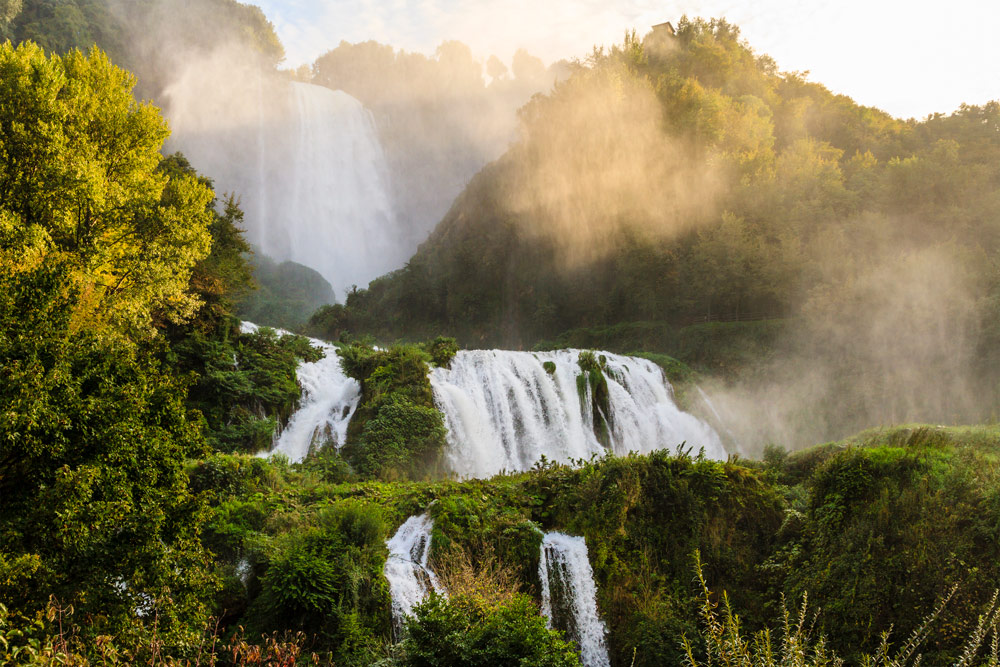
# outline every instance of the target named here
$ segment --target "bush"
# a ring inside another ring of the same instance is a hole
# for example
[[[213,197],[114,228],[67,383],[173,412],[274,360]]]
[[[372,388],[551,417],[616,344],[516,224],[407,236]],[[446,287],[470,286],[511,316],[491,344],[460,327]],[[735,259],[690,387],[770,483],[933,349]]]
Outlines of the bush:
[[[457,342],[454,338],[439,336],[426,346],[432,360],[438,367],[449,368],[452,360],[457,353],[459,349]]]
[[[578,365],[584,373],[600,372],[602,368],[603,364],[600,363],[594,351],[588,350],[584,350],[579,353],[578,358]]]
[[[366,422],[359,441],[355,444],[346,446],[343,451],[358,472],[363,476],[385,479],[415,478],[435,469],[446,445],[446,432],[441,414],[434,408],[414,404],[408,398],[394,397],[380,408],[376,416]]]
[[[352,501],[343,501],[318,514],[314,526],[285,534],[276,543],[266,571],[261,582],[261,592],[250,608],[251,625],[262,631],[284,630],[317,633],[323,648],[346,654],[338,657],[337,665],[348,658],[356,661],[368,651],[371,660],[376,649],[389,634],[391,624],[388,585],[381,573],[385,562],[386,525],[377,507]]]
[[[574,645],[564,640],[558,631],[548,629],[534,602],[526,595],[516,595],[508,604],[484,605],[475,597],[458,596],[450,600],[433,593],[429,598],[415,609],[414,617],[408,625],[408,636],[403,644],[404,656],[400,663],[407,667],[479,667],[485,665],[500,667],[573,667],[581,664]]]
[[[417,345],[395,345],[385,351],[361,344],[352,344],[338,350],[345,373],[359,381],[362,389],[361,402],[349,426],[347,441],[342,450],[343,456],[359,475],[366,478],[399,479],[424,477],[438,472],[441,456],[446,444],[443,418],[434,405],[433,394],[428,376],[430,355]]]

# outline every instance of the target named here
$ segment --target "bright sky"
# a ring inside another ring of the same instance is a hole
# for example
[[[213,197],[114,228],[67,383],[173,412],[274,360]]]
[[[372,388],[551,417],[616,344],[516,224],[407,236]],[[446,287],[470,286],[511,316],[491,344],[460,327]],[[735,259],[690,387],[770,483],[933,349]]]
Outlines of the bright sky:
[[[724,17],[736,24],[757,52],[772,55],[782,70],[810,71],[810,80],[822,83],[835,92],[847,94],[862,104],[880,107],[897,116],[921,118],[932,112],[951,112],[963,102],[981,104],[1000,96],[1000,0],[955,0],[945,3],[922,0],[556,0],[245,0],[259,5],[275,25],[288,53],[287,66],[308,63],[343,40],[355,42],[371,39],[410,51],[432,53],[441,41],[455,39],[467,43],[480,59],[495,54],[507,63],[519,47],[547,61],[586,56],[593,45],[620,43],[626,29],[635,28],[641,36],[655,23],[678,20],[681,16]]]

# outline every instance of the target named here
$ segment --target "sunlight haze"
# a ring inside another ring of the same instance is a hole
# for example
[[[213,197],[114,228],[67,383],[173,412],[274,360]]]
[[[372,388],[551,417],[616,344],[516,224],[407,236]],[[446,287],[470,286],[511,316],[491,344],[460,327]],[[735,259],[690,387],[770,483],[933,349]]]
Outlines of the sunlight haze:
[[[836,93],[847,94],[863,105],[876,106],[900,117],[923,117],[934,112],[951,112],[962,103],[979,104],[1000,97],[1000,76],[995,65],[1000,59],[1000,42],[993,34],[1000,15],[1000,5],[966,0],[946,4],[923,2],[870,2],[855,0],[802,2],[794,0],[735,2],[723,0],[687,0],[675,3],[645,0],[611,3],[595,0],[548,0],[542,3],[525,0],[426,0],[419,2],[372,2],[368,0],[259,0],[259,4],[274,24],[287,50],[289,67],[307,64],[342,41],[357,42],[371,39],[408,50],[430,53],[444,40],[458,40],[469,44],[480,59],[495,54],[507,62],[519,47],[550,62],[587,56],[580,44],[608,45],[620,42],[625,30],[634,28],[642,35],[655,23],[678,20],[682,16],[723,17],[738,25],[755,51],[773,56],[783,71],[810,71],[810,80],[821,82]]]

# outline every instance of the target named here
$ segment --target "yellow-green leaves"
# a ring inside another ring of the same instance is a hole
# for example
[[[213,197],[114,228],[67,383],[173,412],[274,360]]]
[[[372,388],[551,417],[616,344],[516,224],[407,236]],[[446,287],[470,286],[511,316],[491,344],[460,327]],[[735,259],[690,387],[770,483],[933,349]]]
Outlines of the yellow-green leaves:
[[[109,326],[141,331],[159,317],[177,322],[191,315],[198,301],[187,292],[192,267],[209,253],[212,190],[194,177],[159,173],[160,149],[170,130],[154,105],[137,102],[132,93],[135,81],[131,74],[114,66],[105,54],[95,48],[88,56],[76,51],[48,58],[40,47],[27,42],[19,46],[0,45],[0,264],[8,270],[57,253],[69,262],[75,286],[81,296],[74,318],[78,326]]]

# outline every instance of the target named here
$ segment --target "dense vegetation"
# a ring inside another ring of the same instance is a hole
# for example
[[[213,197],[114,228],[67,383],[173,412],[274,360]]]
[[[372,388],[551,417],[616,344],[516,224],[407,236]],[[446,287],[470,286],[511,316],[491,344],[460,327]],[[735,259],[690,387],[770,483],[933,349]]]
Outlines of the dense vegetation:
[[[792,454],[773,446],[760,461],[710,461],[684,450],[556,465],[543,460],[531,472],[463,482],[447,479],[445,429],[427,378],[430,365],[447,366],[459,347],[452,337],[376,348],[354,337],[363,332],[414,339],[453,329],[470,341],[642,351],[681,381],[697,370],[732,376],[775,353],[777,337],[824,324],[832,308],[856,318],[858,304],[892,310],[901,297],[859,277],[975,300],[943,313],[975,330],[968,362],[991,379],[996,247],[997,107],[970,107],[916,124],[859,107],[753,53],[724,22],[683,21],[675,37],[655,36],[595,55],[573,77],[523,109],[524,140],[473,182],[409,266],[317,312],[308,326],[338,341],[342,368],[361,384],[361,400],[342,448],[319,447],[301,464],[257,458],[300,399],[295,366],[323,354],[300,337],[239,329],[236,308],[266,307],[279,320],[274,291],[247,302],[254,282],[237,199],[223,196],[180,155],[163,156],[167,125],[153,105],[136,102],[133,78],[96,49],[85,55],[71,47],[99,39],[126,62],[140,51],[120,40],[127,21],[156,21],[167,2],[0,1],[1,34],[37,38],[60,56],[29,42],[0,45],[0,658],[3,664],[294,664],[296,660],[349,665],[577,665],[576,648],[539,616],[541,531],[559,530],[586,538],[614,665],[704,664],[735,646],[743,665],[750,649],[738,636],[780,626],[784,601],[808,598],[822,610],[812,636],[786,624],[784,637],[802,638],[816,664],[833,651],[852,663],[919,630],[924,665],[950,665],[997,615],[989,603],[1000,576],[1000,432],[995,426],[885,428]],[[402,636],[392,627],[385,542],[408,517],[425,512],[433,516],[432,564],[449,592],[420,604]],[[254,45],[271,67],[281,51],[260,11],[223,0],[202,5],[180,24],[196,42],[214,21]],[[867,360],[865,343],[907,338],[897,325],[873,337],[825,326],[831,353]],[[601,355],[583,351],[577,361],[594,401],[606,401]],[[307,302],[317,285],[310,275],[256,261],[258,277],[272,270]],[[903,344],[902,351],[941,375],[940,394],[954,390],[940,359]],[[864,384],[887,368],[835,376],[869,397],[886,386]],[[551,171],[573,177],[570,191],[541,191],[531,180]],[[315,76],[343,77],[334,52],[316,67]],[[743,621],[713,610],[721,590]],[[903,303],[923,318],[942,313],[913,298]],[[388,70],[423,61],[390,52]],[[888,263],[883,249],[903,245],[904,261]],[[808,335],[794,343],[801,354],[816,353]],[[924,633],[923,618],[948,598]],[[929,283],[913,267],[937,270]]]
[[[876,649],[890,626],[896,647],[956,584],[960,586],[922,643],[923,664],[950,664],[975,627],[977,614],[986,607],[997,581],[997,429],[953,429],[913,427],[871,433],[790,456],[773,454],[765,464],[725,463],[666,453],[585,463],[580,468],[546,465],[528,473],[465,483],[341,482],[319,458],[298,466],[235,456],[214,455],[188,468],[192,486],[211,506],[202,541],[214,554],[223,585],[213,602],[226,627],[240,623],[252,631],[305,631],[307,649],[342,664],[426,664],[433,654],[445,664],[471,664],[452,653],[457,645],[486,652],[500,650],[489,639],[560,652],[536,624],[538,529],[558,529],[587,537],[614,665],[681,664],[685,635],[697,646],[701,590],[695,577],[695,552],[700,553],[701,571],[716,593],[725,589],[748,634],[780,622],[782,592],[790,602],[807,592],[813,607],[822,609],[815,632],[824,634],[827,648],[854,662]],[[385,581],[381,575],[386,556],[384,540],[408,517],[425,510],[435,518],[433,565],[456,594],[453,602],[433,598],[417,611],[413,636],[385,657],[392,634]]]
[[[449,331],[468,346],[526,348],[571,342],[625,352],[644,350],[666,353],[702,370],[726,375],[734,420],[760,425],[739,435],[755,453],[770,440],[796,446],[853,433],[872,424],[921,419],[963,424],[989,418],[997,399],[996,270],[1000,138],[998,103],[962,107],[951,114],[903,121],[834,93],[796,73],[782,72],[769,57],[755,53],[728,22],[684,19],[673,34],[629,35],[622,46],[596,51],[548,94],[535,97],[520,110],[521,140],[475,176],[438,226],[405,267],[349,294],[344,307],[316,315],[315,330],[336,338],[343,330],[390,340]],[[766,395],[772,415],[742,399]]]
[[[279,342],[269,333],[239,337],[230,309],[250,280],[235,202],[216,202],[210,182],[194,173],[181,156],[161,157],[166,125],[154,107],[134,101],[131,76],[113,66],[102,52],[47,57],[39,46],[0,44],[0,97],[17,102],[0,104],[0,350],[2,358],[0,481],[0,586],[6,611],[23,624],[45,611],[52,595],[88,621],[82,640],[91,643],[97,635],[115,636],[121,647],[132,650],[152,633],[181,647],[201,633],[218,580],[200,536],[206,507],[190,488],[184,468],[187,460],[219,449],[257,449],[299,397],[294,371],[299,359],[317,354],[302,342]]]
[[[116,64],[127,68],[139,77],[140,91],[143,97],[158,97],[174,72],[183,65],[182,59],[202,57],[221,44],[238,44],[259,55],[265,62],[276,64],[284,58],[284,51],[270,23],[258,7],[233,0],[207,0],[195,3],[180,3],[175,0],[13,0],[5,0],[10,18],[6,34],[0,31],[0,38],[10,37],[16,42],[31,40],[51,52],[64,53],[73,49],[88,50],[96,44],[108,53]],[[0,29],[4,27],[2,4],[0,4]],[[170,43],[171,49],[163,49],[163,43]]]

